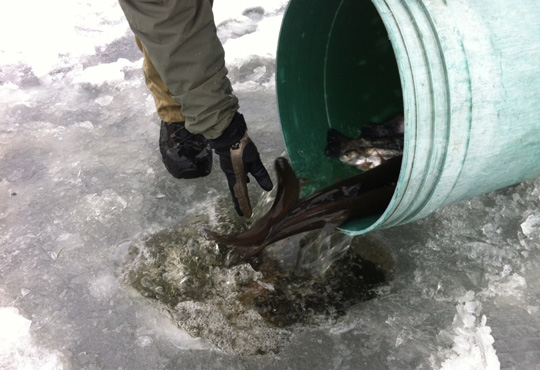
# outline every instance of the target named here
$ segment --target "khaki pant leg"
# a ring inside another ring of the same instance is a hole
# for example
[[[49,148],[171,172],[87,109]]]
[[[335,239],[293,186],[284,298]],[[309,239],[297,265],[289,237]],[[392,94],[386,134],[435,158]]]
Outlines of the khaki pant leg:
[[[173,100],[181,106],[181,112],[185,119],[186,129],[195,134],[202,134],[209,139],[214,139],[220,136],[229,125],[238,109],[238,98],[234,95],[231,83],[227,76],[228,72],[225,63],[223,46],[216,34],[216,28],[209,0],[118,0],[133,33],[139,38],[151,59],[153,65],[170,93]]]
[[[144,54],[143,70],[145,78],[145,82],[152,94],[155,102],[157,113],[161,120],[168,122],[184,122],[185,118],[181,111],[181,106],[173,99],[169,90],[158,73],[150,59],[144,46],[138,37],[135,36],[137,46]],[[212,7],[213,5],[213,0],[209,0]]]
[[[172,98],[169,90],[159,75],[148,55],[144,46],[137,36],[135,36],[137,45],[144,55],[143,69],[146,85],[153,95],[158,115],[163,121],[170,122],[184,122],[185,118],[182,113],[180,105]]]

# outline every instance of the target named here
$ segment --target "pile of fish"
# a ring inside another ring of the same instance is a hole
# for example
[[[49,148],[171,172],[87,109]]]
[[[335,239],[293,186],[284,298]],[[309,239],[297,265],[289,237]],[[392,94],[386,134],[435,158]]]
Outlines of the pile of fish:
[[[394,157],[402,156],[404,143],[404,119],[403,115],[397,115],[391,119],[380,124],[369,123],[363,126],[361,130],[361,136],[357,139],[351,139],[335,129],[329,129],[327,135],[327,146],[325,150],[326,155],[330,157],[338,157],[343,163],[355,166],[362,170],[368,170],[377,166]]]

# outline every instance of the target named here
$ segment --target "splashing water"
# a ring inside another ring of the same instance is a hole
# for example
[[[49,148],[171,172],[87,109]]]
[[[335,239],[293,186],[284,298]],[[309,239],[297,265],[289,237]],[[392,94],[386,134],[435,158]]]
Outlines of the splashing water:
[[[193,336],[203,338],[227,353],[246,355],[277,353],[287,344],[293,333],[306,328],[335,323],[353,304],[376,297],[375,288],[384,284],[392,276],[393,260],[374,240],[366,238],[352,238],[339,234],[309,233],[298,240],[294,238],[272,247],[256,259],[245,261],[232,250],[205,239],[199,231],[209,221],[207,216],[196,216],[183,222],[182,227],[174,230],[164,230],[152,235],[142,242],[131,244],[128,261],[123,268],[124,280],[144,296],[157,301],[165,307],[174,322]],[[220,227],[238,229],[230,215],[224,214],[219,218]],[[295,251],[297,256],[294,264],[292,257]]]
[[[322,233],[313,233],[301,240],[300,249],[298,254],[297,267],[303,270],[307,270],[314,274],[323,276],[336,260],[338,260],[345,255],[349,248],[353,239],[352,237],[337,233],[330,234]]]

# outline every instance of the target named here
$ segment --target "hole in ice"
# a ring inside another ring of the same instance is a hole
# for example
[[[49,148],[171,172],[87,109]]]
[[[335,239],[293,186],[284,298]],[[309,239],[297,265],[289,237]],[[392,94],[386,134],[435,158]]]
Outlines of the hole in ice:
[[[143,242],[130,244],[127,261],[123,268],[125,281],[144,296],[157,301],[164,305],[177,325],[192,335],[207,340],[226,352],[245,355],[276,353],[288,342],[293,330],[322,325],[332,325],[351,305],[376,297],[377,288],[387,283],[392,276],[393,261],[389,253],[372,238],[364,237],[351,238],[341,234],[323,235],[319,233],[312,233],[269,247],[264,254],[248,262],[243,260],[232,250],[205,239],[198,230],[209,224],[206,216],[196,216],[182,222],[180,229],[164,230],[150,236]],[[237,228],[238,224],[225,226]]]

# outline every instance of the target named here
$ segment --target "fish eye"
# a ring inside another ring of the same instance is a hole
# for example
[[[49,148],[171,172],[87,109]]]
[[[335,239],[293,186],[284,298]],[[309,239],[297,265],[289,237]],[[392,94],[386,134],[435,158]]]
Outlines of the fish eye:
[[[350,159],[357,156],[359,154],[354,150],[349,150],[344,153],[343,153],[342,157],[346,159]]]

